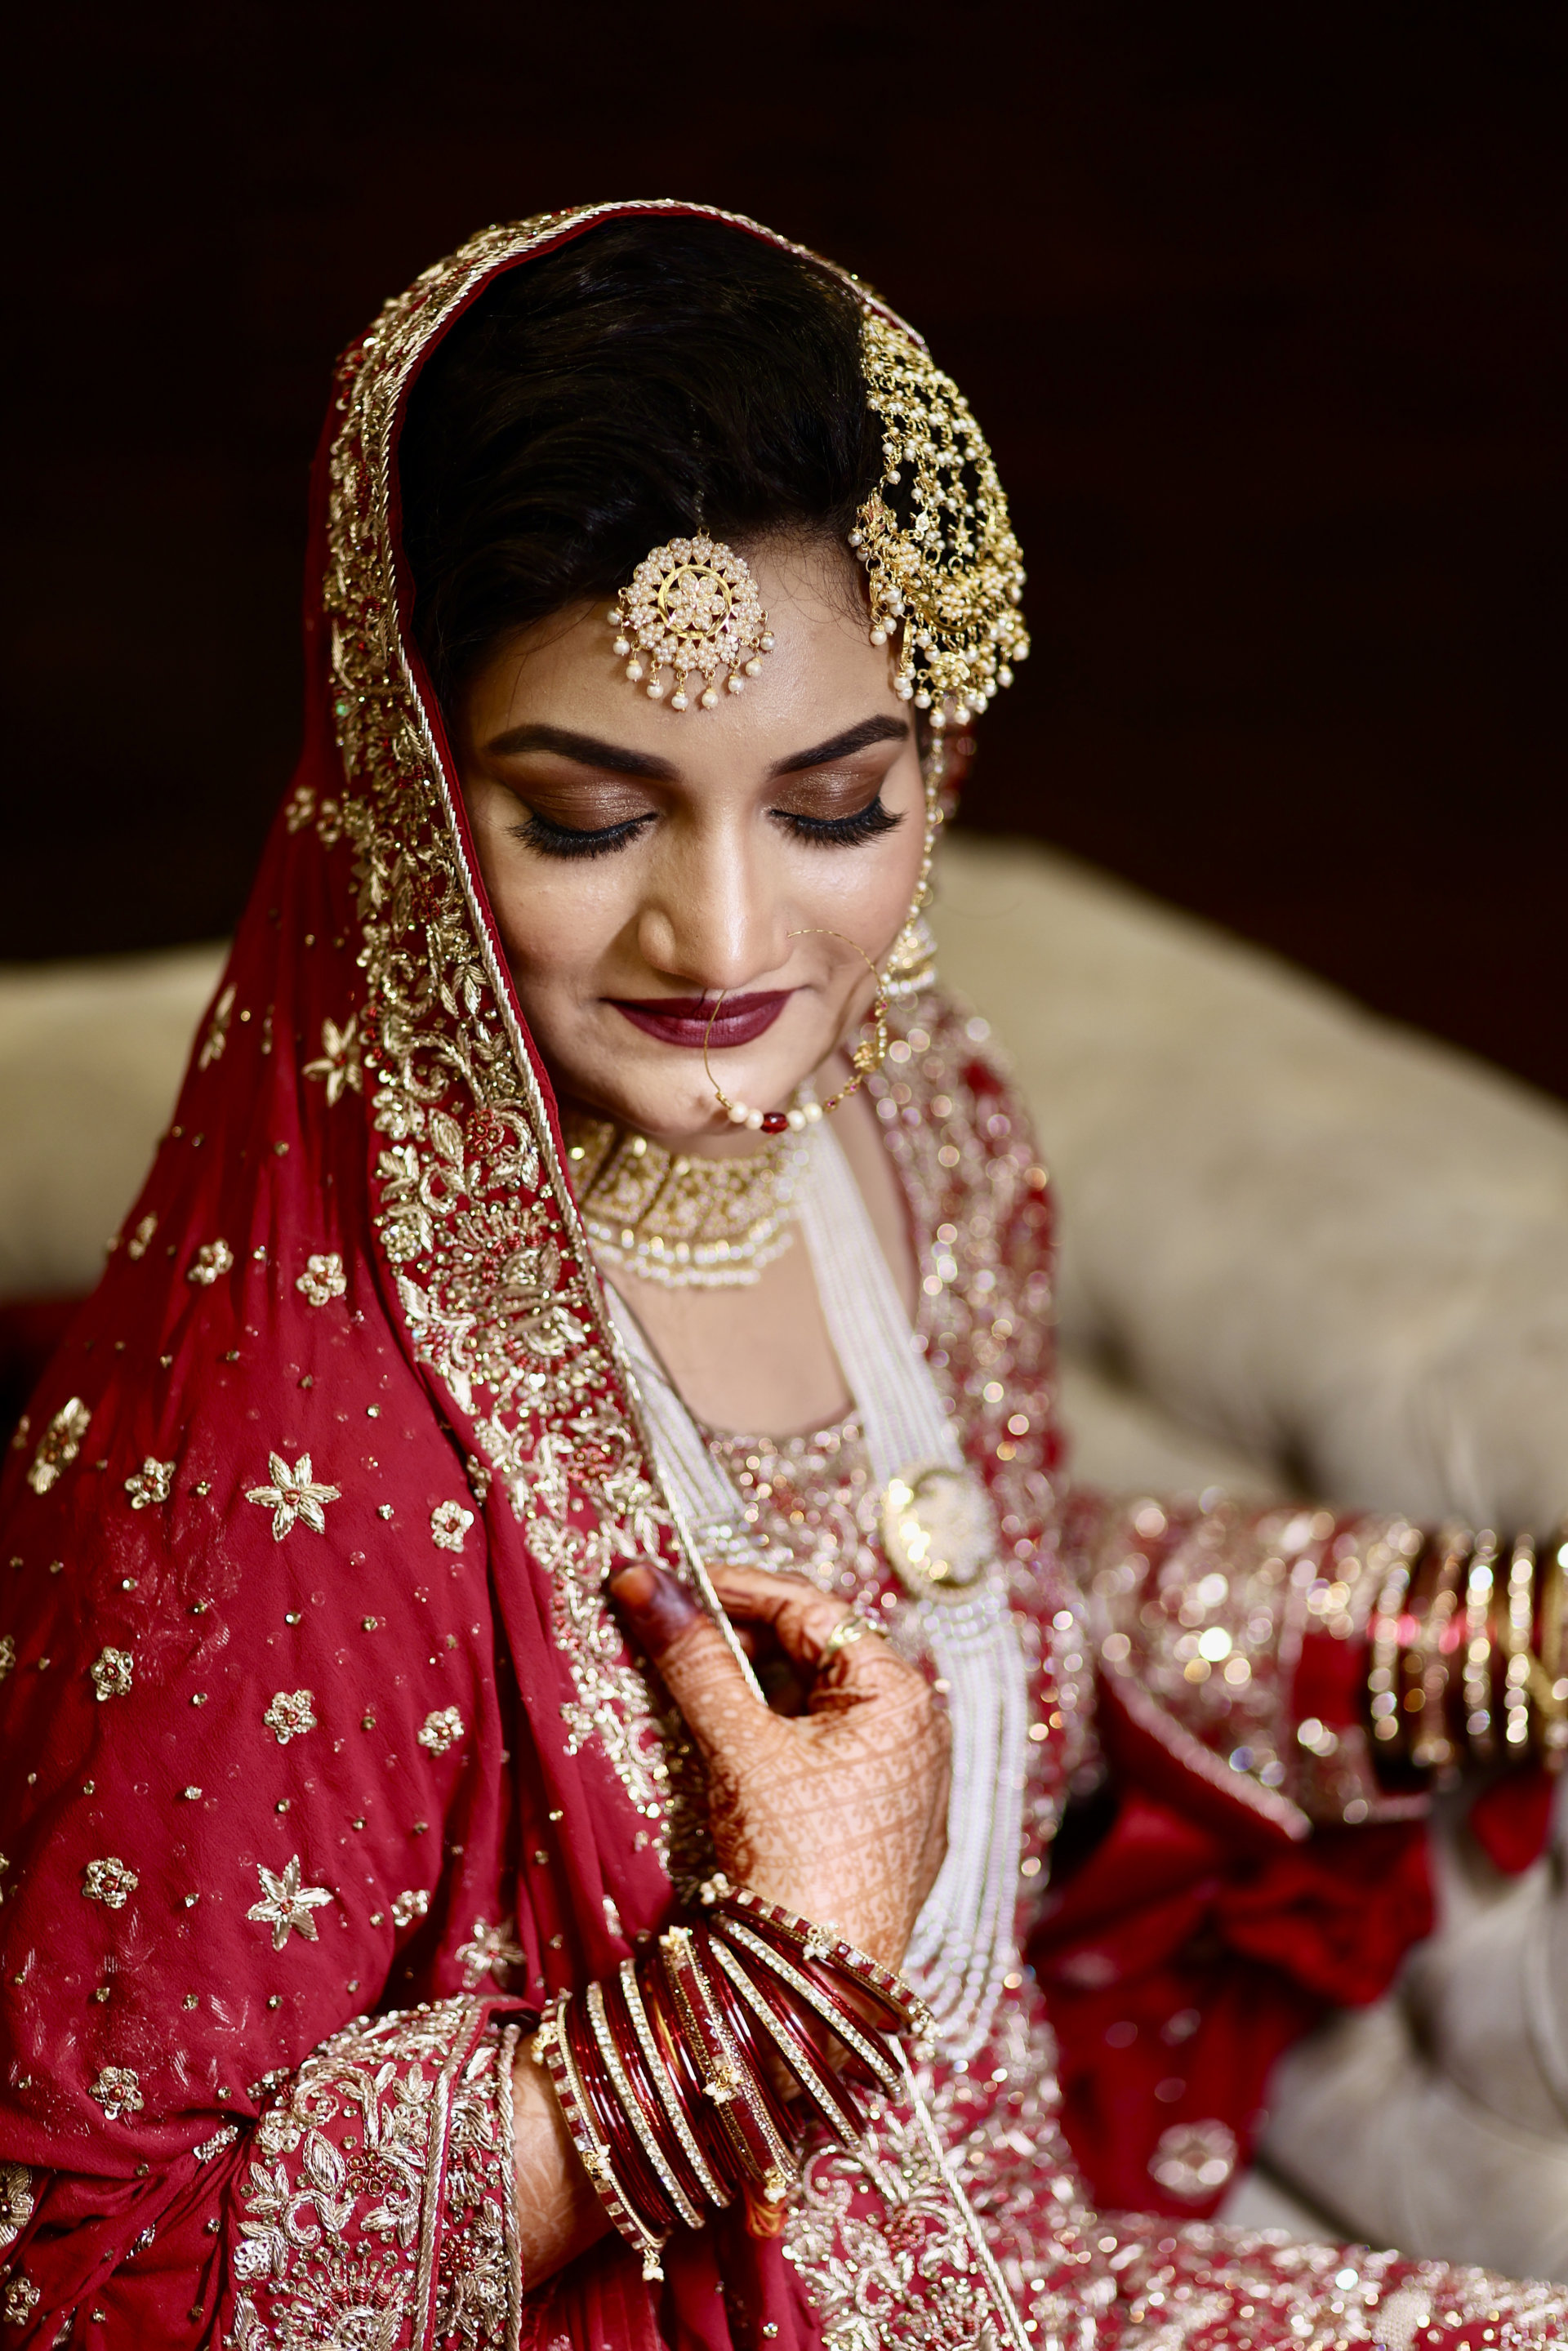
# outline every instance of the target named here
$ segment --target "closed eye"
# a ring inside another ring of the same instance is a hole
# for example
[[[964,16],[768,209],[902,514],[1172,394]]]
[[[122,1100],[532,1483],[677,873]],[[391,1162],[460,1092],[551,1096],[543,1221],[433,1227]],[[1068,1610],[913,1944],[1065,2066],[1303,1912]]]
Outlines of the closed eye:
[[[524,822],[507,828],[510,835],[538,853],[559,859],[588,859],[612,853],[632,841],[654,820],[652,810],[605,828],[588,830],[564,826],[532,810]]]
[[[776,809],[768,812],[802,840],[828,845],[855,846],[893,832],[904,821],[902,813],[889,812],[881,800],[880,789],[862,809],[844,817],[830,818],[813,816],[796,810]]]

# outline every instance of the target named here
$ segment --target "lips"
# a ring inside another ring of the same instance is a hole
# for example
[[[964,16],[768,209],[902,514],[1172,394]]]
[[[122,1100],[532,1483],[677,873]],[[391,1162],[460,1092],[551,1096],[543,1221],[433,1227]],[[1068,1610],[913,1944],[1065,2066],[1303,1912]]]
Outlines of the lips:
[[[782,990],[726,996],[715,1018],[713,998],[669,998],[638,1000],[612,999],[617,1009],[643,1032],[674,1046],[701,1050],[706,1038],[711,1050],[737,1047],[756,1040],[771,1026],[794,991]]]

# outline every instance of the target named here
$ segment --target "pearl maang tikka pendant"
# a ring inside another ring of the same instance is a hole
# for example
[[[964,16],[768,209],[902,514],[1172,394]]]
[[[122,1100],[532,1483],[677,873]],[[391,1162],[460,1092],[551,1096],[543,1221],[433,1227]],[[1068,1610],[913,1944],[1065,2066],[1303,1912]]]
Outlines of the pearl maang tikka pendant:
[[[674,677],[669,706],[683,711],[691,705],[687,681],[695,671],[702,682],[696,699],[703,709],[717,706],[721,675],[731,694],[742,694],[747,679],[759,675],[762,657],[774,646],[756,582],[743,557],[703,534],[661,545],[644,558],[606,616],[617,632],[613,650],[625,663],[625,676],[655,701],[665,698],[665,670]]]

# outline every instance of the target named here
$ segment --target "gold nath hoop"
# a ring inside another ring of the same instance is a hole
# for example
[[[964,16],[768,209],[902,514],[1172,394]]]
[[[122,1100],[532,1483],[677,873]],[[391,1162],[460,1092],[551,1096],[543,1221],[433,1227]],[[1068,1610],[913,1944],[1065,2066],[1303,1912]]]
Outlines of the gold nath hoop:
[[[789,938],[816,935],[838,939],[859,956],[873,976],[876,993],[860,1026],[873,1025],[873,1036],[862,1039],[851,1050],[852,1075],[849,1081],[825,1102],[810,1101],[784,1112],[764,1112],[729,1099],[712,1072],[709,1057],[711,1033],[727,990],[720,990],[705,1030],[702,1051],[705,1075],[729,1123],[773,1136],[791,1129],[799,1131],[832,1113],[882,1067],[888,1050],[887,1012],[890,1005],[886,984],[875,963],[848,935],[832,929],[814,925],[787,934]]]

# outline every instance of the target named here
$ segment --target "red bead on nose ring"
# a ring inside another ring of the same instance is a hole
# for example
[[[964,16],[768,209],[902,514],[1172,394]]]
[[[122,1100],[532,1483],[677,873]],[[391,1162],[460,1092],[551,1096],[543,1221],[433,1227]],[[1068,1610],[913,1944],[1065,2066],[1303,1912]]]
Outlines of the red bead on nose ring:
[[[720,990],[705,1030],[703,1045],[704,1071],[720,1106],[730,1123],[774,1137],[790,1128],[798,1131],[832,1113],[883,1065],[889,1042],[886,1019],[889,1002],[884,981],[875,964],[853,941],[836,930],[815,926],[789,933],[789,937],[822,936],[839,939],[864,962],[876,986],[873,1002],[860,1025],[872,1028],[871,1037],[862,1037],[851,1051],[852,1075],[847,1083],[823,1103],[813,1100],[782,1112],[764,1112],[728,1098],[712,1072],[708,1051],[712,1030],[727,990]]]

